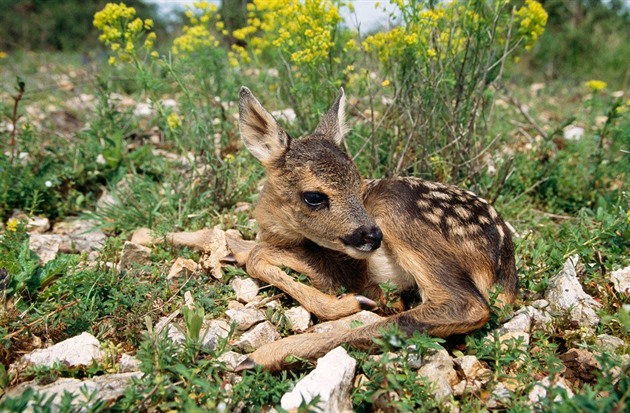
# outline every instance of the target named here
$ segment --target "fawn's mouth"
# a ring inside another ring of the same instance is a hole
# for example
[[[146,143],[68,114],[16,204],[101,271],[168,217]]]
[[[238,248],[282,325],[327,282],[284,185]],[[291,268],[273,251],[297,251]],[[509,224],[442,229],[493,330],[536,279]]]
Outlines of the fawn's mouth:
[[[364,259],[368,257],[381,246],[381,240],[377,240],[373,242],[369,242],[358,245],[353,245],[342,239],[341,240],[344,246],[344,252],[348,255],[356,259]]]
[[[362,260],[369,258],[380,246],[364,246],[358,247],[347,245],[345,245],[343,252],[350,257],[355,259]]]

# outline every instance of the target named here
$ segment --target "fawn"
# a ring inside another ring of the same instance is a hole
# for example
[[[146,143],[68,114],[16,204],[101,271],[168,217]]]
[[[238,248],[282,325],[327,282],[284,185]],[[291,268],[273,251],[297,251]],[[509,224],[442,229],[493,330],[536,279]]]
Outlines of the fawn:
[[[338,298],[329,294],[340,287],[375,298],[381,294],[379,284],[388,281],[394,284],[400,292],[416,292],[422,302],[415,307],[391,316],[377,323],[345,331],[298,334],[266,345],[253,352],[236,370],[244,370],[258,364],[272,370],[283,368],[284,359],[290,355],[313,359],[343,343],[361,347],[369,346],[384,326],[395,323],[407,334],[421,329],[440,337],[469,332],[483,326],[489,318],[489,295],[492,288],[499,285],[498,306],[514,301],[518,286],[513,247],[509,229],[492,206],[472,193],[458,188],[417,178],[396,178],[376,180],[363,180],[351,159],[339,146],[346,131],[344,123],[344,90],[340,90],[339,96],[311,135],[293,140],[246,87],[241,87],[239,103],[239,128],[244,145],[265,166],[267,178],[254,213],[260,228],[259,241],[253,249],[237,257],[251,276],[280,288],[321,320],[336,319],[366,309],[375,309],[376,303],[363,295],[347,294]],[[279,267],[285,266],[309,276],[313,287],[297,282]]]

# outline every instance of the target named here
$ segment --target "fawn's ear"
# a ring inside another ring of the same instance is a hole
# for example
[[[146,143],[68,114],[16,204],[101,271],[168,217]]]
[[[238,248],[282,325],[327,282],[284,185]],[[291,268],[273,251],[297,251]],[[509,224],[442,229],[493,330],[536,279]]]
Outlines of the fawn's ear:
[[[289,138],[285,131],[280,127],[272,115],[264,108],[247,87],[242,86],[239,95],[239,126],[241,137],[247,149],[258,159],[264,164],[267,165],[280,156],[288,146]]]
[[[345,123],[345,98],[344,89],[340,88],[338,97],[325,115],[321,119],[314,133],[315,134],[321,134],[330,138],[336,145],[340,145],[344,135],[347,131]]]

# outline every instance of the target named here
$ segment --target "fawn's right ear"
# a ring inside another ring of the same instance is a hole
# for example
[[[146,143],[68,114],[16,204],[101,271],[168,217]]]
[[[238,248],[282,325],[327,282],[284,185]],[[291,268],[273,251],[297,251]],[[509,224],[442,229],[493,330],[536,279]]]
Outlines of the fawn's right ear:
[[[289,138],[285,131],[280,127],[272,115],[264,108],[247,87],[242,86],[240,90],[239,103],[239,126],[241,137],[245,145],[250,152],[265,165],[269,164],[280,156],[288,146]]]

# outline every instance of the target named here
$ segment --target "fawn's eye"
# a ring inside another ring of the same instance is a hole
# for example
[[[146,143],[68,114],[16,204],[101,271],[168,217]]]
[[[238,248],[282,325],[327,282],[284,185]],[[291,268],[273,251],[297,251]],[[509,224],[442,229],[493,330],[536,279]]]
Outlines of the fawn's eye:
[[[317,192],[304,192],[303,195],[303,199],[305,203],[309,206],[314,208],[321,207],[327,205],[328,201],[328,197],[324,194]]]

